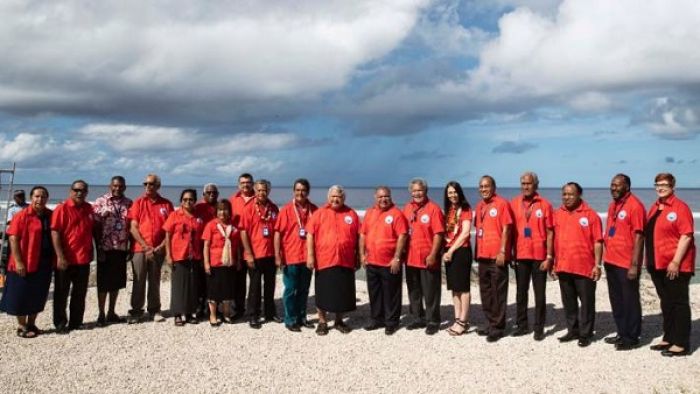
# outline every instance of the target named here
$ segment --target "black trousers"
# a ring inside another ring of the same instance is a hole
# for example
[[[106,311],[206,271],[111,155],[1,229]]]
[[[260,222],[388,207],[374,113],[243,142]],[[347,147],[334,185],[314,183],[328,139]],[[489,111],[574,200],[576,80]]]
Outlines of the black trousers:
[[[488,326],[489,335],[502,335],[505,329],[506,323],[507,293],[508,289],[508,268],[507,264],[502,267],[497,266],[495,260],[479,259],[479,286],[483,312],[488,322]]]
[[[424,269],[406,266],[406,280],[409,296],[409,311],[413,318],[419,321],[426,321],[430,325],[440,325],[440,314],[441,284],[441,271]]]
[[[547,272],[539,269],[541,261],[533,260],[517,260],[515,269],[517,289],[516,294],[517,311],[516,322],[519,327],[528,327],[528,315],[527,315],[530,281],[532,281],[535,299],[534,331],[539,332],[543,331],[546,318],[546,294]]]
[[[690,345],[691,317],[691,312],[689,302],[689,285],[691,273],[680,273],[676,279],[672,280],[666,277],[666,270],[650,270],[651,277],[660,300],[663,319],[663,328],[664,332],[663,341],[683,348],[688,349]]]
[[[274,300],[274,296],[276,277],[276,267],[274,257],[267,257],[259,259],[255,259],[254,268],[248,270],[250,277],[250,285],[248,295],[248,302],[247,307],[250,318],[256,318],[261,316],[261,288],[262,286],[262,297],[264,297],[264,307],[265,317],[269,318],[277,315]],[[262,280],[264,283],[264,288],[261,284]]]
[[[402,276],[401,272],[394,274],[390,273],[390,268],[367,264],[366,269],[366,275],[370,304],[370,311],[372,320],[377,323],[384,324],[389,327],[398,327],[401,311],[401,294]]]
[[[593,336],[595,317],[595,298],[596,282],[589,278],[580,275],[568,273],[558,273],[562,302],[564,307],[567,327],[568,331],[583,337],[589,338]]]
[[[85,308],[85,304],[90,268],[89,264],[83,265],[69,265],[66,270],[54,270],[54,281],[53,312],[53,322],[55,327],[67,326],[70,328],[78,328],[83,322]],[[66,307],[70,293],[70,319],[66,313]]]
[[[240,270],[236,269],[234,273],[234,292],[233,307],[234,313],[244,315],[246,308],[246,301],[247,277],[248,269],[246,263],[242,261],[242,267]]]
[[[642,313],[640,300],[639,285],[639,276],[634,280],[627,279],[628,270],[605,262],[605,268],[610,302],[613,316],[617,329],[617,335],[621,337],[623,341],[634,342],[638,340],[641,334]]]

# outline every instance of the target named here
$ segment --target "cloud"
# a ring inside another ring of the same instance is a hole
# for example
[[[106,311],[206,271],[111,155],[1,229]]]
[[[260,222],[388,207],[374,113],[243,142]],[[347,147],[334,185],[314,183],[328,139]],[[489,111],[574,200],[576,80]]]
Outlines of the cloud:
[[[158,152],[183,149],[192,146],[197,140],[196,131],[178,128],[128,124],[89,124],[81,128],[78,133],[88,139],[104,142],[114,149],[121,152],[128,151]]]
[[[5,134],[0,134],[0,161],[7,162],[18,162],[22,163],[37,159],[53,150],[57,145],[56,141],[49,137],[48,138],[38,134],[20,133],[9,140]]]
[[[492,153],[502,153],[521,154],[525,152],[533,149],[537,147],[537,145],[532,143],[527,142],[505,141],[499,144],[492,149]]]
[[[399,156],[399,160],[406,160],[410,161],[415,160],[427,160],[444,159],[449,158],[454,156],[437,150],[427,151],[426,149],[417,151],[406,153]]]
[[[675,163],[676,161],[674,157],[668,156],[664,159],[665,163]]]
[[[668,139],[688,139],[695,138],[700,132],[700,105],[685,102],[675,99],[667,97],[660,97],[653,101],[650,105],[646,113],[637,121],[647,126],[653,134],[661,138]]]

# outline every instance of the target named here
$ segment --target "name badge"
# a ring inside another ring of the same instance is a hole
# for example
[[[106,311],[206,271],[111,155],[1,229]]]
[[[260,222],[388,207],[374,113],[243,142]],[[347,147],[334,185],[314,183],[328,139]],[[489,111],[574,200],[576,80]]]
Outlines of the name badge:
[[[483,236],[483,229],[481,228],[479,228],[477,232],[477,236],[480,238],[484,237]]]
[[[524,230],[524,237],[527,238],[531,238],[532,236],[532,231],[530,227],[525,227]]]
[[[298,233],[300,238],[306,238],[306,230],[304,228],[300,228]]]
[[[610,227],[609,231],[609,235],[610,237],[614,237],[614,236],[616,232],[616,227]]]
[[[267,226],[264,226],[262,229],[263,238],[264,237],[269,237],[270,234],[269,229]]]

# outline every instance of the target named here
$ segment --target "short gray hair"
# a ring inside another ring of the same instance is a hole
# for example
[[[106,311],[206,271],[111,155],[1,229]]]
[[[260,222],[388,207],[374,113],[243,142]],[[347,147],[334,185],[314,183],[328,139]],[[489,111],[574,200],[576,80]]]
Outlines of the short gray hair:
[[[391,190],[389,186],[384,185],[380,185],[375,188],[375,195],[378,191],[383,190],[384,190],[389,193],[390,196],[391,194]]]
[[[160,186],[162,185],[160,176],[154,173],[150,173],[146,175],[146,178],[151,177],[153,177],[154,178],[157,185]]]
[[[256,181],[255,180],[254,187],[258,185],[264,185],[269,193],[270,189],[271,191],[271,182],[265,179],[260,179]]]
[[[213,183],[206,183],[203,187],[203,192],[206,191],[207,188],[211,188],[212,187],[218,191],[218,187],[217,184]]]
[[[339,185],[333,185],[329,188],[328,193],[328,198],[334,190],[338,192],[344,197],[345,197],[345,190],[343,186]]]
[[[535,172],[529,171],[527,171],[523,173],[520,178],[521,179],[527,176],[531,177],[536,188],[537,187],[539,186],[539,180],[538,176]]]
[[[426,193],[428,189],[428,185],[426,180],[422,178],[418,177],[415,177],[410,180],[408,188],[410,192],[413,185],[418,184],[423,187],[426,191]]]

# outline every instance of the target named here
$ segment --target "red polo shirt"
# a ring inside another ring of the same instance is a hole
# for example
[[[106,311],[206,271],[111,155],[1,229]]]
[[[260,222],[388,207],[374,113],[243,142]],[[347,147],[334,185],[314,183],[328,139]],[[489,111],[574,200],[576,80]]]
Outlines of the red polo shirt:
[[[220,219],[214,219],[207,223],[203,231],[202,240],[209,241],[210,267],[222,267],[222,256],[225,243],[225,238],[217,228],[217,224],[221,223],[225,230],[226,224],[218,220]],[[240,231],[234,224],[230,235],[232,254],[232,264],[235,266],[238,254],[236,252],[240,246]]]
[[[321,270],[337,266],[354,269],[357,261],[356,253],[360,224],[359,217],[354,210],[346,206],[341,207],[337,212],[328,205],[318,209],[311,217],[307,226],[308,233],[314,236],[314,249],[316,261],[316,269]]]
[[[205,224],[217,217],[216,216],[216,204],[212,205],[201,199],[194,207],[195,211],[195,215],[203,219]]]
[[[501,243],[504,227],[513,223],[513,219],[509,202],[498,195],[494,194],[489,202],[481,201],[477,204],[475,211],[476,247],[477,259],[495,259],[501,250]],[[511,242],[509,238],[506,243],[505,252],[505,257],[506,261],[511,260]]]
[[[246,208],[247,207],[255,202],[255,197],[253,196],[246,201],[241,192],[239,191],[233,195],[228,198],[232,206],[232,218],[234,221],[234,223],[241,223],[241,218]]]
[[[394,204],[390,208],[384,211],[377,207],[371,207],[366,212],[361,229],[364,239],[365,247],[367,255],[367,264],[382,267],[389,267],[394,257],[399,236],[408,232],[408,224],[407,220],[401,211]]]
[[[555,248],[555,261],[554,268],[556,272],[570,273],[589,277],[595,265],[594,243],[603,241],[602,232],[602,223],[597,213],[582,201],[579,207],[572,211],[567,210],[563,205],[554,212]]]
[[[626,269],[630,268],[633,254],[636,233],[643,233],[646,219],[645,209],[641,201],[634,195],[630,192],[619,201],[612,201],[609,205],[608,213],[604,235],[605,250],[603,256],[603,262],[611,264]]]
[[[59,233],[64,256],[69,265],[85,265],[90,263],[93,259],[93,227],[94,221],[92,205],[86,202],[77,207],[71,199],[67,199],[64,203],[58,205],[53,213],[51,223],[51,230]]]
[[[420,205],[412,201],[406,204],[403,210],[404,215],[408,222],[410,236],[408,246],[407,265],[416,268],[427,269],[426,260],[432,249],[434,235],[444,233],[444,216],[439,206],[426,197],[424,203]],[[432,269],[439,269],[439,264],[436,264],[437,267]]]
[[[679,271],[684,272],[695,273],[695,265],[696,247],[694,243],[694,220],[690,209],[687,204],[674,195],[670,195],[663,204],[657,200],[650,208],[647,218],[650,219],[663,205],[663,209],[656,221],[653,234],[654,238],[654,252],[655,268],[658,270],[665,270],[674,257],[680,237],[688,234],[691,238],[691,243],[685,255],[680,263]]]
[[[42,243],[42,227],[41,220],[32,207],[30,206],[15,214],[7,230],[7,235],[18,237],[19,249],[27,273],[33,273],[38,271],[40,259]],[[8,272],[16,272],[16,263],[13,254],[9,252],[9,260],[7,268]],[[45,214],[48,215],[49,223],[53,212],[45,207]],[[55,261],[54,257],[51,261]]]
[[[516,196],[510,203],[514,221],[513,240],[515,244],[515,258],[518,260],[537,260],[541,261],[545,259],[547,254],[546,244],[547,236],[547,230],[553,228],[553,208],[550,202],[536,193],[531,200],[524,199],[522,195]]]
[[[170,249],[171,257],[173,262],[181,262],[187,260],[202,260],[202,253],[203,249],[202,240],[202,233],[205,223],[203,219],[195,214],[189,215],[180,207],[169,215],[163,226],[163,230],[170,234]]]
[[[279,213],[279,209],[272,201],[268,200],[267,204],[261,205],[256,202],[247,205],[241,216],[241,230],[246,232],[250,241],[253,254],[255,259],[270,257],[274,256],[274,249],[273,236],[275,224]]]
[[[445,226],[445,247],[450,248],[461,234],[463,230],[462,225],[464,221],[473,221],[473,212],[470,208],[460,210],[458,208],[459,215],[454,227],[450,232],[447,223]],[[464,243],[461,247],[470,247],[470,234],[467,234],[467,237]],[[448,212],[445,218],[445,222],[449,221],[449,218],[447,216],[452,212]]]
[[[300,236],[300,229],[304,229],[305,232],[309,220],[312,214],[318,209],[317,206],[309,202],[308,207],[306,211],[295,205],[294,200],[282,207],[275,225],[274,231],[280,233],[281,239],[281,249],[284,262],[288,265],[304,264],[307,260],[306,236]]]
[[[143,195],[135,200],[131,208],[129,209],[127,218],[131,221],[137,222],[140,235],[149,246],[155,247],[161,244],[165,238],[165,232],[163,229],[163,225],[167,219],[170,213],[174,211],[172,203],[158,194],[153,201],[148,197]],[[132,248],[133,252],[143,252],[143,250],[138,242],[132,242]]]

